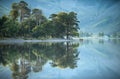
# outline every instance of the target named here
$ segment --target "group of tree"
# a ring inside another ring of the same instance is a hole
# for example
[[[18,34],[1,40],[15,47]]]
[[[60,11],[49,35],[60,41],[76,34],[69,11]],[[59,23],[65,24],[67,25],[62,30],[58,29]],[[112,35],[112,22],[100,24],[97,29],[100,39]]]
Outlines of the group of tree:
[[[93,33],[80,31],[80,35],[79,33],[80,37],[92,37]]]
[[[104,32],[99,32],[98,35],[100,37],[104,37]]]
[[[31,10],[28,6],[28,5],[25,1],[21,1],[17,3],[13,3],[11,7],[11,10],[8,16],[5,15],[0,18],[0,36],[1,38],[8,37],[32,37],[39,38],[37,37],[52,38],[57,37],[62,38],[66,36],[68,39],[71,36],[79,36],[78,29],[79,29],[78,25],[79,21],[77,19],[77,14],[74,12],[60,12],[56,14],[51,14],[49,18],[46,18],[43,13],[41,9],[39,9],[35,8]]]
[[[116,32],[112,34],[109,36],[112,38],[120,38],[120,32]]]

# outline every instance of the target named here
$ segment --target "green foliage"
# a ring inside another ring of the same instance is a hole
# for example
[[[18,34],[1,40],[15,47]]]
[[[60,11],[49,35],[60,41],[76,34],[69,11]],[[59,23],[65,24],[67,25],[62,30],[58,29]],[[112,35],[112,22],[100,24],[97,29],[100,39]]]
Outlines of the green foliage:
[[[15,36],[22,37],[27,37],[44,38],[64,38],[66,36],[68,40],[70,38],[68,37],[75,36],[79,36],[78,29],[79,31],[78,25],[77,14],[73,12],[65,13],[67,12],[60,12],[57,14],[51,14],[50,19],[47,19],[42,12],[42,10],[36,8],[32,10],[29,7],[28,9],[28,5],[25,1],[21,1],[17,3],[13,3],[11,6],[12,9],[11,10],[9,16],[4,16],[0,18],[0,37],[17,37]]]
[[[59,33],[62,33],[63,36],[67,36],[67,40],[70,36],[76,36],[77,35],[78,36],[77,30],[80,29],[78,27],[78,23],[79,21],[77,19],[77,14],[73,12],[65,13],[66,12],[61,12],[57,14],[52,14],[50,17],[54,24],[56,26],[60,26],[60,28],[58,27],[59,31],[60,30]],[[61,27],[63,29],[60,29]],[[60,36],[60,35],[59,34],[59,36]]]
[[[32,36],[38,38],[39,37],[43,37],[45,33],[44,34],[43,27],[41,26],[35,26],[35,28],[33,28],[32,33],[33,31]]]
[[[33,17],[34,16],[36,21],[36,25],[40,25],[42,20],[42,10],[38,9],[33,9],[32,12]]]
[[[30,37],[32,34],[32,30],[35,26],[36,24],[35,20],[29,18],[29,19],[24,20],[24,22],[22,22],[21,26],[20,24],[20,28],[19,35],[22,36],[26,36]]]
[[[17,34],[19,30],[19,26],[18,23],[13,20],[9,19],[10,20],[6,21],[4,25],[6,28],[4,32],[6,35],[5,36],[11,37],[15,37]]]
[[[102,33],[101,31],[98,35],[101,37],[105,36],[104,35],[103,31]]]
[[[18,10],[13,9],[12,11],[11,9],[11,13],[10,13],[14,21],[15,19],[16,21],[16,17],[17,18],[19,14],[18,15]]]
[[[7,17],[3,16],[1,19],[2,23],[1,21],[1,29],[0,30],[1,34],[0,32],[1,35],[0,36],[3,37],[15,37],[17,34],[19,30],[19,23]]]
[[[120,32],[116,32],[112,34],[111,37],[116,38],[120,38]]]
[[[12,7],[12,11],[11,9],[10,14],[13,20],[16,20],[18,18],[19,14],[19,8],[17,3],[13,3],[11,7]]]

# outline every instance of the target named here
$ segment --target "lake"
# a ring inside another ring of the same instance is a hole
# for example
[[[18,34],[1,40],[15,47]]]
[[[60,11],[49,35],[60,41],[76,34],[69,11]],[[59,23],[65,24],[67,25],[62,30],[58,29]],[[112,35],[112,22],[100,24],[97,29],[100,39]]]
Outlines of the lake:
[[[73,41],[69,41],[63,42],[65,41],[59,42],[31,42],[19,43],[15,42],[9,43],[10,42],[4,43],[0,42],[0,79],[120,79],[120,40],[104,40],[100,39],[102,40],[87,40]]]

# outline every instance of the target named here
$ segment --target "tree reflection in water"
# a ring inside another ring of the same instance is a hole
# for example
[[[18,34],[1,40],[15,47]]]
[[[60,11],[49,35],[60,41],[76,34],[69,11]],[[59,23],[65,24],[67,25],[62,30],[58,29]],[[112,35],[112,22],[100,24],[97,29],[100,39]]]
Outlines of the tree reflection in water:
[[[66,68],[69,67],[69,68],[74,68],[77,67],[77,61],[79,58],[78,58],[79,52],[77,52],[77,49],[75,49],[75,47],[78,47],[79,44],[74,45],[74,44],[71,44],[67,42],[66,45],[64,47],[58,47],[58,49],[56,51],[58,51],[55,56],[53,57],[52,61],[53,60],[51,64],[52,66],[55,67],[57,66],[61,68]],[[60,49],[62,49],[62,51]],[[61,48],[59,49],[59,48]]]
[[[28,73],[32,71],[34,72],[38,72],[42,71],[42,67],[50,60],[51,61],[50,64],[53,68],[54,67],[66,68],[68,67],[73,69],[73,68],[77,67],[77,61],[79,58],[78,59],[79,52],[77,50],[78,45],[79,47],[79,43],[64,42],[60,43],[40,43],[38,44],[26,43],[19,45],[21,44],[0,44],[0,63],[5,66],[8,65],[9,65],[12,72],[12,75],[13,79],[27,79],[28,77]]]

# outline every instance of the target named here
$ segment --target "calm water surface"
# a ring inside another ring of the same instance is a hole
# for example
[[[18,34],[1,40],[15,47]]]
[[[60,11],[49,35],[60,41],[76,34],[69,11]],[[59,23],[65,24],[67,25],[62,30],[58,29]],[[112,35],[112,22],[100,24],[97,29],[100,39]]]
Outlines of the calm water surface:
[[[52,43],[48,42],[40,43],[0,43],[0,79],[120,79],[120,40],[80,40],[82,41],[72,42],[68,42]]]

